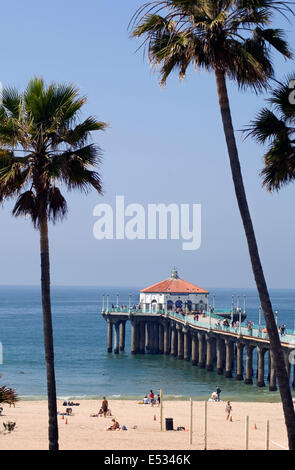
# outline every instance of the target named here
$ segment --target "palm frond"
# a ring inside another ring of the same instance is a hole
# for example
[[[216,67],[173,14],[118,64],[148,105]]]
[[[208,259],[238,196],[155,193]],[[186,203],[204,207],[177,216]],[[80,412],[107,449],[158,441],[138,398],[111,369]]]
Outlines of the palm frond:
[[[18,119],[21,112],[22,104],[22,96],[19,94],[17,89],[13,88],[5,88],[2,93],[2,104],[3,108],[7,111],[9,117],[16,119]]]
[[[70,145],[74,147],[84,145],[87,141],[91,133],[95,131],[104,131],[107,127],[107,123],[97,121],[95,117],[88,117],[86,120],[72,129],[67,130],[65,134],[61,136],[62,140]]]
[[[267,143],[269,147],[268,151],[264,157],[264,168],[261,174],[263,180],[263,184],[270,191],[279,190],[288,183],[295,180],[295,108],[289,101],[289,96],[290,92],[289,85],[289,78],[286,82],[279,83],[278,87],[273,91],[270,99],[268,100],[271,104],[275,111],[280,112],[278,117],[272,109],[263,108],[255,119],[245,131],[247,137],[251,137],[259,143],[263,144]]]
[[[295,181],[295,148],[287,140],[277,139],[273,144],[267,153],[264,158],[265,162],[265,166],[261,173],[263,180],[263,184],[270,192],[274,190],[279,191],[284,186]]]
[[[292,57],[292,53],[289,47],[288,43],[285,39],[285,34],[283,30],[279,29],[274,29],[268,28],[270,29],[255,28],[254,32],[254,36],[267,42],[282,55],[290,60]]]
[[[290,134],[292,131],[286,124],[283,120],[278,119],[276,115],[270,110],[264,107],[259,113],[257,117],[245,131],[248,137],[254,138],[258,143],[263,144],[270,140],[273,140],[278,138],[283,139],[288,139]]]
[[[290,86],[291,81],[295,79],[295,72],[294,72],[283,79],[283,82],[278,85],[272,92],[270,97],[268,100],[281,115],[283,119],[290,119],[295,125],[295,109],[294,105],[290,102],[290,95],[291,91]]]
[[[36,226],[38,218],[38,201],[34,193],[30,190],[23,193],[19,196],[13,209],[13,214],[15,217],[26,216],[30,216],[34,225],[35,226]]]
[[[86,194],[90,192],[94,188],[101,196],[103,193],[102,186],[101,177],[97,171],[93,171],[86,168],[84,164],[78,159],[72,159],[68,164],[66,170],[62,172],[62,178],[66,185],[69,190],[75,190],[77,189]]]
[[[19,158],[15,158],[9,151],[2,150],[0,153],[0,202],[2,202],[6,199],[10,198],[16,195],[28,184],[30,175],[30,168],[27,163],[29,157],[21,159]]]
[[[59,188],[55,187],[51,187],[48,192],[48,219],[54,223],[63,219],[66,215],[68,210],[67,205],[67,203],[60,191]]]

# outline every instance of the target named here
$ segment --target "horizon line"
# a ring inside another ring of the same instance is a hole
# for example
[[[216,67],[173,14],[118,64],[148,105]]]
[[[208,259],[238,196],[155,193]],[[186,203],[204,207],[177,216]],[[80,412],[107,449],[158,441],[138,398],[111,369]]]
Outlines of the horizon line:
[[[116,284],[111,285],[81,284],[51,284],[52,289],[58,287],[65,288],[78,288],[76,287],[85,288],[98,288],[96,289],[119,288],[126,289],[128,288],[133,289],[137,289],[141,290],[143,286],[121,285],[114,285]],[[213,287],[209,287],[210,293],[211,295],[215,289],[240,290],[253,290],[257,291],[257,287],[240,287],[217,286]],[[3,287],[18,287],[22,288],[31,287],[41,288],[41,284],[0,284],[0,288]],[[295,290],[295,287],[269,287],[269,290]]]

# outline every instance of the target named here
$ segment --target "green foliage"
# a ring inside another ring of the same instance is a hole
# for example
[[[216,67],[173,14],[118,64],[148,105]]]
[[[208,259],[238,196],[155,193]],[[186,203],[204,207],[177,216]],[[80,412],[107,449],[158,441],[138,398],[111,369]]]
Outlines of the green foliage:
[[[144,5],[136,13],[131,21],[132,37],[143,38],[142,46],[147,50],[149,61],[155,69],[160,71],[161,85],[165,84],[172,71],[178,71],[180,79],[184,78],[190,65],[210,71],[222,71],[231,79],[236,81],[240,87],[251,87],[258,91],[268,86],[269,80],[274,75],[271,56],[271,49],[275,49],[286,58],[291,58],[292,54],[286,41],[282,30],[269,27],[274,13],[280,13],[286,16],[293,13],[291,6],[293,2],[265,0],[155,0]]]
[[[263,179],[263,184],[269,191],[280,190],[284,185],[295,181],[295,105],[290,103],[290,95],[291,91],[289,87],[290,81],[295,78],[295,73],[288,77],[273,90],[268,101],[271,105],[271,109],[264,107],[258,114],[247,130],[247,134],[256,140],[259,144],[267,144],[268,149],[264,157],[264,161],[265,165],[261,175]]]
[[[11,388],[5,386],[1,386],[0,389],[0,404],[3,403],[11,405],[13,405],[20,400],[15,390]]]
[[[30,216],[35,227],[39,227],[40,219],[45,215],[53,222],[63,218],[67,212],[67,204],[59,186],[64,186],[67,190],[77,189],[87,192],[93,188],[101,195],[102,191],[101,178],[97,168],[101,162],[101,150],[97,145],[88,141],[94,132],[106,129],[106,123],[98,121],[95,117],[91,116],[79,123],[80,113],[86,101],[85,97],[80,97],[77,89],[70,85],[59,85],[52,83],[47,87],[42,79],[35,78],[29,82],[26,91],[21,94],[13,88],[7,88],[3,90],[3,103],[0,107],[0,202],[10,198],[18,197],[12,213],[16,216]]]

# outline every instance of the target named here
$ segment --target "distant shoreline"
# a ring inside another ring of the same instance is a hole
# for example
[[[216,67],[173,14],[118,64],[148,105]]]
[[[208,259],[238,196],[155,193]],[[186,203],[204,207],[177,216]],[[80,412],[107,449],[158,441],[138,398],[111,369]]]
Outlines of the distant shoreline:
[[[269,403],[267,404],[276,403],[281,403],[281,398],[279,393],[275,396],[270,397],[266,395],[261,399],[257,399],[257,397],[253,397],[253,399],[249,399],[249,396],[243,396],[239,398],[232,396],[229,394],[224,393],[221,399],[223,401],[229,400],[235,403]],[[164,395],[164,401],[171,402],[187,402],[191,398],[196,402],[205,402],[209,400],[209,395],[207,398],[199,396],[199,397]],[[57,399],[59,401],[86,401],[101,400],[104,395],[90,396],[84,396],[70,395],[65,396],[58,396]],[[134,396],[112,395],[108,395],[107,392],[105,394],[109,400],[116,401],[135,401],[137,402],[143,399],[143,396]],[[47,396],[37,396],[29,395],[27,396],[20,396],[20,400],[24,402],[30,402],[47,401]]]

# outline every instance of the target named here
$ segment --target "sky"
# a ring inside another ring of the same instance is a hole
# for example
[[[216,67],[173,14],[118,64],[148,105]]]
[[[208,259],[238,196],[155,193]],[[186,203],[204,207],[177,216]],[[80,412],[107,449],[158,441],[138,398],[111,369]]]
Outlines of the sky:
[[[129,37],[128,24],[133,14],[144,0],[83,0],[70,0],[43,2],[39,0],[2,2],[1,15],[1,67],[0,80],[4,86],[14,86],[21,90],[25,88],[29,79],[35,76],[42,77],[48,82],[73,83],[87,99],[83,118],[93,114],[110,125],[106,132],[95,135],[95,141],[103,148],[104,156],[100,171],[103,177],[104,195],[71,193],[67,197],[70,210],[66,220],[50,228],[51,276],[53,285],[130,286],[144,287],[168,277],[173,267],[177,267],[181,277],[204,288],[214,287],[243,288],[254,287],[248,251],[235,197],[219,110],[214,75],[191,71],[182,83],[174,75],[164,89],[160,87],[158,77],[151,69],[141,52],[136,52],[139,43]],[[259,174],[263,166],[263,147],[243,138],[239,130],[247,125],[265,103],[266,94],[258,96],[251,92],[240,92],[233,83],[229,83],[230,100],[244,179],[263,265],[268,285],[273,288],[294,288],[294,239],[295,235],[294,186],[290,185],[277,194],[269,194],[262,188]],[[94,206],[102,203],[114,206],[117,195],[125,197],[126,204],[137,203],[146,208],[148,204],[202,204],[202,244],[198,251],[183,251],[181,240],[96,240],[93,235],[93,226],[97,219],[93,216]],[[39,237],[29,220],[12,218],[10,201],[0,208],[0,285],[37,285],[40,281]],[[287,62],[276,56],[275,61],[278,79],[295,70],[292,60]],[[291,45],[295,51],[294,26],[280,19],[277,25],[286,29]]]

